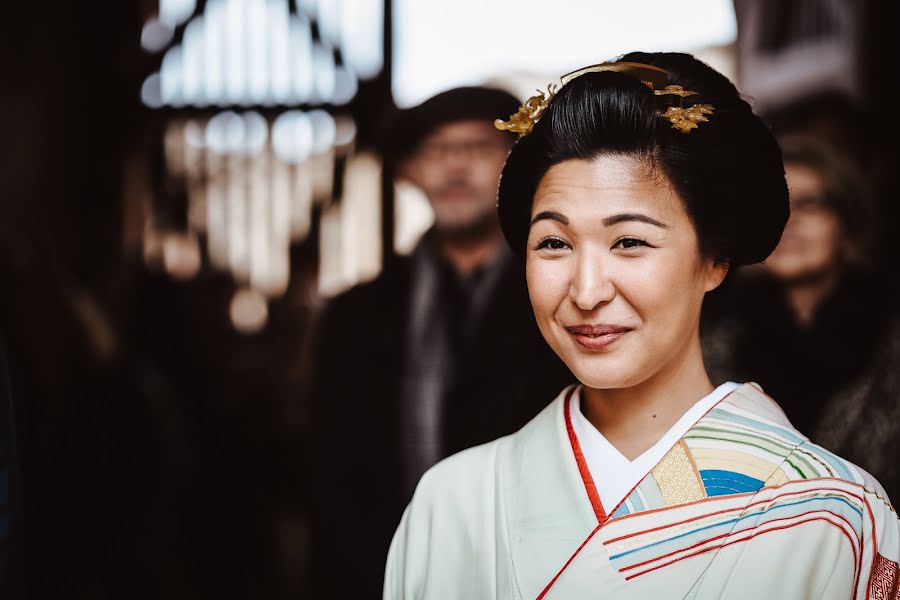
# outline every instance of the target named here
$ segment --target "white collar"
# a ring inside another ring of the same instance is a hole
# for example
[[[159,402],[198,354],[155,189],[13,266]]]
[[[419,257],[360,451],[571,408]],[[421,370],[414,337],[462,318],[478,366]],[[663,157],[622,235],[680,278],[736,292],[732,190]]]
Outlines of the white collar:
[[[719,386],[711,393],[698,401],[682,415],[676,423],[653,445],[633,460],[627,459],[589,422],[580,409],[581,385],[577,388],[570,403],[570,419],[583,453],[589,471],[595,483],[604,510],[609,514],[653,468],[676,442],[680,439],[716,404],[740,385],[733,382],[726,382]]]

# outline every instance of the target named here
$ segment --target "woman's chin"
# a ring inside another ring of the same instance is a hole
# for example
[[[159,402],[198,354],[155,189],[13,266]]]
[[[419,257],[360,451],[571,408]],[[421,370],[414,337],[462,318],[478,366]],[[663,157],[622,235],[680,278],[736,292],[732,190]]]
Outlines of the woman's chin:
[[[629,387],[641,379],[641,373],[632,352],[587,352],[579,348],[560,344],[561,348],[554,348],[559,356],[577,379],[585,386],[596,389],[611,389]]]
[[[631,387],[639,383],[640,378],[636,374],[624,369],[605,369],[601,371],[590,369],[583,369],[573,368],[570,364],[570,368],[578,380],[585,386],[592,389],[619,389]]]

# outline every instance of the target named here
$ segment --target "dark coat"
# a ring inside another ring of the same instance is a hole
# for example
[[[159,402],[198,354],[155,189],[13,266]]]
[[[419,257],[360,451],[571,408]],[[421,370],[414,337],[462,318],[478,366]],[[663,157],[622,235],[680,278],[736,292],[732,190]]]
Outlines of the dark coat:
[[[311,450],[315,476],[312,518],[313,573],[317,598],[380,598],[384,566],[390,541],[410,497],[403,480],[401,390],[411,289],[412,260],[403,258],[373,282],[358,287],[332,300],[324,311],[317,330],[313,376],[315,446]],[[444,404],[443,445],[445,456],[514,432],[544,408],[574,378],[539,335],[527,294],[522,263],[511,260],[501,275],[472,339],[465,341],[454,384]]]

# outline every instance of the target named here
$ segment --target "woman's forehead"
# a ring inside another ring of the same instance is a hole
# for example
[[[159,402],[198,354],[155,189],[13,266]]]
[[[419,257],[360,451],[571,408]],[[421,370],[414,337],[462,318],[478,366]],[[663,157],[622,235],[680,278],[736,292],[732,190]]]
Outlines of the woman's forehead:
[[[621,209],[638,210],[673,216],[684,211],[683,206],[665,175],[644,161],[632,157],[614,155],[585,160],[570,160],[559,163],[550,168],[540,181],[535,193],[532,214],[552,206],[559,210],[617,211]]]

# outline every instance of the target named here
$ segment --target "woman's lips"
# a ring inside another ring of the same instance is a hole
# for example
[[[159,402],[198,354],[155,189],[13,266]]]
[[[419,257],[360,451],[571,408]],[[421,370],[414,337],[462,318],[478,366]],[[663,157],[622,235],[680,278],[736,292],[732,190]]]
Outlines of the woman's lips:
[[[576,342],[584,348],[590,350],[601,350],[606,348],[617,341],[624,335],[629,332],[632,328],[616,325],[598,324],[600,325],[578,325],[565,327]]]

